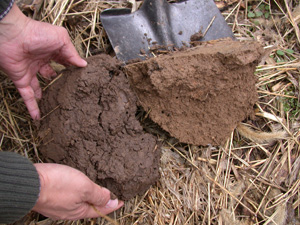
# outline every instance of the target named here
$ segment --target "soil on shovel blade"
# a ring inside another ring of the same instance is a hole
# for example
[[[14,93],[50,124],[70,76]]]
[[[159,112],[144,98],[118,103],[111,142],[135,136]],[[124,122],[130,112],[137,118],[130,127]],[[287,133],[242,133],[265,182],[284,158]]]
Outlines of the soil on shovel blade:
[[[62,77],[49,87],[44,95],[41,105],[43,116],[56,109],[41,121],[40,134],[43,139],[43,144],[40,148],[40,151],[46,159],[74,167],[82,171],[91,179],[97,183],[108,188],[121,199],[126,200],[144,192],[159,178],[159,165],[160,149],[157,145],[157,141],[155,137],[144,132],[139,122],[135,117],[137,97],[130,89],[128,80],[120,69],[120,63],[106,54],[88,58],[88,66],[82,69],[74,68],[65,71]]]
[[[241,42],[228,39],[206,42],[199,46],[167,55],[163,55],[144,61],[127,65],[126,70],[128,76],[132,87],[137,95],[140,103],[146,111],[149,111],[151,119],[176,138],[181,142],[199,145],[219,145],[223,144],[237,125],[249,116],[253,114],[253,106],[258,98],[255,86],[256,80],[254,72],[263,52],[262,47],[256,42]]]

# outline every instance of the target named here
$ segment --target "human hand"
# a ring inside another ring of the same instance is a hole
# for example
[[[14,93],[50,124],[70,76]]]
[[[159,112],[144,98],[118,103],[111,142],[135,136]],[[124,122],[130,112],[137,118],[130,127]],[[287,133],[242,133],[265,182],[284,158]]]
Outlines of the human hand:
[[[118,209],[123,205],[123,201],[113,200],[110,199],[110,192],[109,190],[94,183],[86,176],[81,172],[68,166],[57,164],[46,163],[44,164],[34,164],[39,174],[41,186],[39,198],[33,210],[43,215],[53,219],[72,220],[87,218],[92,218],[99,217],[99,214],[93,209],[92,205],[101,213],[105,215]]]
[[[0,68],[11,78],[22,97],[28,109],[30,114],[33,119],[40,119],[40,111],[36,99],[41,99],[42,93],[36,74],[38,72],[44,77],[49,79],[57,74],[48,63],[52,60],[64,65],[74,65],[80,67],[84,67],[87,65],[86,61],[81,58],[72,44],[66,29],[46,23],[39,22],[26,17],[19,9],[15,3],[10,11],[0,22],[0,53],[1,57],[0,62]]]

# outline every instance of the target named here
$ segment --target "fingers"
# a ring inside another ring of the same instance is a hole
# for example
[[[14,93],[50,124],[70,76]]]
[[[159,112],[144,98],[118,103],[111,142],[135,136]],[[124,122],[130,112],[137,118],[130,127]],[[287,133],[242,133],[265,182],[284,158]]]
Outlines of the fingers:
[[[32,119],[36,120],[40,119],[40,112],[36,98],[37,99],[41,99],[42,95],[42,91],[40,87],[39,80],[38,82],[37,76],[33,76],[29,86],[22,88],[18,88],[18,90],[23,99],[26,106]]]
[[[57,75],[55,71],[53,69],[49,64],[44,64],[46,65],[41,66],[39,70],[39,72],[43,77],[47,79],[51,79],[51,77],[53,77]]]
[[[63,48],[62,46],[60,58],[64,61],[72,65],[74,65],[78,67],[85,67],[87,64],[87,62],[79,56],[79,55],[71,41],[67,31],[64,29],[62,33],[64,41],[65,42]]]
[[[29,86],[22,88],[18,88],[18,90],[23,99],[26,106],[28,110],[31,117],[35,120],[41,119],[40,118],[40,111],[36,100],[34,91],[32,87],[30,86]],[[36,85],[35,83],[34,85]],[[35,87],[36,89],[36,86]]]
[[[34,94],[35,98],[40,99],[41,99],[42,95],[42,91],[40,87],[39,80],[38,82],[37,76],[34,76],[31,81],[31,86],[34,92]]]
[[[78,67],[86,67],[87,63],[84,59],[81,58],[73,45],[70,41],[63,47],[61,54],[62,54],[61,57],[68,63],[72,65],[74,65]]]

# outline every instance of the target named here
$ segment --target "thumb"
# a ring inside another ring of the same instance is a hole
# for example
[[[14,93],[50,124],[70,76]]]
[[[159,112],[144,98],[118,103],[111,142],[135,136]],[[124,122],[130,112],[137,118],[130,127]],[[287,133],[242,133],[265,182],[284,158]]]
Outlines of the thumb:
[[[86,209],[85,214],[85,218],[91,218],[104,217],[109,220],[112,220],[108,217],[105,217],[105,215],[109,214],[123,206],[125,204],[121,201],[119,201],[116,199],[114,200],[109,200],[109,202],[106,206],[102,207],[95,207],[97,206],[87,204],[85,205]],[[112,221],[112,224],[114,224],[114,221]]]
[[[92,208],[94,212],[92,213],[97,213],[99,217],[100,215],[102,218],[104,214],[105,215],[109,214],[118,209],[122,207],[124,204],[123,202],[116,199],[114,200],[109,200],[109,202],[106,206],[102,207],[97,207],[93,206],[90,208]]]
[[[92,205],[99,206],[101,207],[106,205],[109,201],[110,199],[110,195],[111,195],[109,190],[94,183],[92,183],[92,187],[89,193],[91,194],[87,195],[86,194],[86,199],[84,199],[84,201]]]
[[[123,202],[118,200],[119,199],[111,199],[111,192],[107,189],[103,187],[101,187],[95,184],[93,184],[93,189],[90,195],[88,196],[87,197],[86,202],[90,205],[88,214],[92,217],[97,217],[99,216],[108,214],[118,209],[122,206],[123,206]]]

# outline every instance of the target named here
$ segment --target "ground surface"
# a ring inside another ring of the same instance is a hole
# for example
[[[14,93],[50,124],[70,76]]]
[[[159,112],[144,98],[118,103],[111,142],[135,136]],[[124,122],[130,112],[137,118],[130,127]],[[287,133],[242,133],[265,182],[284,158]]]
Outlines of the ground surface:
[[[41,103],[41,108],[43,115],[50,113],[41,123],[40,135],[43,140],[40,150],[46,160],[71,166],[79,169],[95,182],[108,188],[122,200],[127,200],[138,194],[143,194],[159,177],[159,165],[160,149],[157,145],[157,139],[150,134],[146,134],[135,117],[137,100],[134,94],[129,88],[129,84],[117,61],[106,55],[99,55],[88,59],[88,67],[81,69],[73,69],[63,72],[63,76],[48,88]]]
[[[151,124],[145,123],[144,129],[157,135],[164,143],[159,171],[161,178],[145,194],[126,201],[124,207],[113,215],[115,222],[109,222],[100,218],[71,221],[54,221],[31,212],[15,225],[53,225],[154,224],[186,225],[205,224],[255,225],[264,224],[273,225],[299,224],[300,212],[300,181],[299,177],[300,163],[300,102],[299,86],[300,68],[300,6],[298,0],[237,0],[215,0],[229,26],[238,40],[256,40],[263,46],[266,52],[254,73],[257,78],[256,87],[259,98],[255,105],[255,118],[244,121],[245,125],[256,131],[274,132],[283,130],[288,134],[285,138],[262,143],[250,137],[243,137],[236,128],[223,146],[200,146],[181,143],[167,136]],[[134,0],[127,1],[95,0],[84,1],[62,0],[24,0],[25,5],[21,5],[22,11],[32,18],[67,28],[73,42],[82,57],[86,57],[104,52],[111,54],[112,48],[104,31],[99,16],[100,11],[110,8],[131,7],[135,10],[142,1]],[[13,84],[5,75],[0,74],[0,151],[15,151],[35,162],[43,162],[39,152],[41,139],[37,136],[37,129],[30,117],[24,104]],[[146,122],[148,114],[139,112],[137,116]],[[48,85],[47,81],[40,79],[43,88]]]
[[[187,50],[173,53],[167,56],[163,55],[152,59],[126,66],[126,70],[133,88],[137,94],[140,103],[146,111],[149,111],[150,118],[164,129],[181,142],[197,145],[222,145],[229,138],[231,133],[238,124],[249,116],[254,114],[253,107],[258,98],[255,86],[256,80],[254,72],[263,52],[262,46],[255,42],[240,42],[225,39],[215,42],[207,43],[197,47]]]

